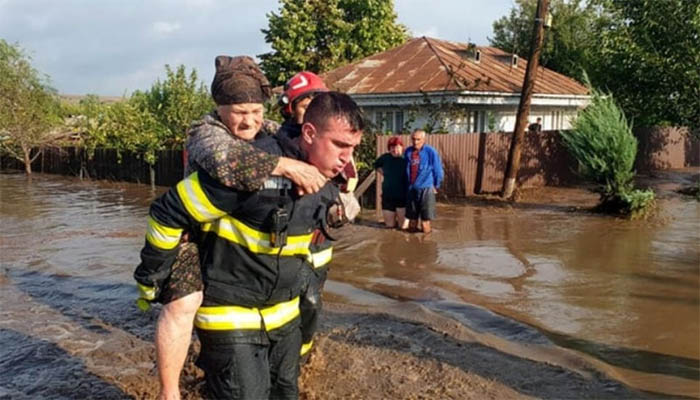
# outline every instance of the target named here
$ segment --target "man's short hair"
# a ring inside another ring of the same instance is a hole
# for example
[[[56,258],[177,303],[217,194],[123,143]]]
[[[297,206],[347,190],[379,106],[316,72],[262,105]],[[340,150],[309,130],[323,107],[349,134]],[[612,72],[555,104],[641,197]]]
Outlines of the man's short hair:
[[[304,123],[308,122],[314,125],[318,130],[325,126],[326,122],[332,118],[340,118],[346,120],[353,131],[364,131],[365,127],[364,115],[359,107],[351,97],[346,94],[334,91],[318,93],[310,103],[304,115]]]

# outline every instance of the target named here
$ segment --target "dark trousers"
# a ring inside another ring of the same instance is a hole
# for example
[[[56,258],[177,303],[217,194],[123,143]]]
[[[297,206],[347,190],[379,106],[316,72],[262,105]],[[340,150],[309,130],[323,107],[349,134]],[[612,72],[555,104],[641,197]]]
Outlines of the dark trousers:
[[[297,328],[277,340],[271,340],[268,345],[245,343],[220,343],[209,341],[204,335],[200,335],[202,346],[197,365],[204,370],[210,398],[215,399],[298,399],[299,351],[301,344],[301,331]]]
[[[302,343],[307,344],[312,340],[318,326],[318,319],[320,315],[322,307],[322,292],[326,279],[328,270],[325,266],[315,271],[308,269],[306,278],[306,286],[300,299],[301,328],[302,336]]]

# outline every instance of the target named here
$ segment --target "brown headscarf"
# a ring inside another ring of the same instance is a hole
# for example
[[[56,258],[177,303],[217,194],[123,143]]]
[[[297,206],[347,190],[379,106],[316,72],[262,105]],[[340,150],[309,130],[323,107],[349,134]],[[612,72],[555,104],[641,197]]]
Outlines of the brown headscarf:
[[[238,56],[234,57],[226,56],[217,56],[215,60],[216,73],[212,82],[211,89],[212,96],[217,105],[224,105],[244,103],[264,103],[271,95],[271,88],[269,82],[253,59],[248,56]]]

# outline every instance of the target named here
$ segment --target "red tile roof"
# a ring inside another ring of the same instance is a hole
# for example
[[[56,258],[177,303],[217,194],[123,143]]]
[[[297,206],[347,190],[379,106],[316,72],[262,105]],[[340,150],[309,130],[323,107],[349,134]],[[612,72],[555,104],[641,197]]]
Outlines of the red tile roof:
[[[512,93],[520,93],[528,61],[521,58],[517,60],[517,67],[511,67],[511,54],[493,47],[476,47],[481,53],[480,63],[474,62],[473,49],[471,55],[469,44],[424,37],[412,39],[402,45],[328,72],[322,76],[330,88],[351,94],[373,94],[406,93],[442,91],[466,91]],[[535,94],[584,95],[588,94],[587,88],[573,79],[540,66],[534,90]]]

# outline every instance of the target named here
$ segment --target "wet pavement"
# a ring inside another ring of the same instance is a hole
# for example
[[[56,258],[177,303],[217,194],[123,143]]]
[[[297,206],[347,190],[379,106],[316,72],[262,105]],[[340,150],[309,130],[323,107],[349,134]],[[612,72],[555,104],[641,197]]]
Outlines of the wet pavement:
[[[432,235],[411,234],[380,228],[368,211],[357,224],[344,231],[336,249],[325,297],[329,301],[386,308],[409,301],[465,326],[540,361],[548,361],[546,351],[531,355],[533,348],[562,349],[580,354],[609,376],[637,388],[658,393],[700,397],[700,202],[666,191],[674,185],[661,186],[660,213],[649,221],[625,221],[550,203],[546,197],[513,207],[482,204],[440,204]],[[139,313],[131,302],[137,296],[131,277],[141,249],[148,206],[156,194],[146,185],[82,181],[64,176],[36,175],[30,182],[22,174],[0,174],[0,247],[2,251],[0,337],[4,345],[0,353],[0,398],[28,398],[67,393],[104,394],[105,399],[124,396],[111,382],[145,379],[139,373],[154,360],[144,357],[130,370],[112,359],[128,352],[137,353],[152,342],[153,315]],[[557,204],[577,201],[559,193]]]

